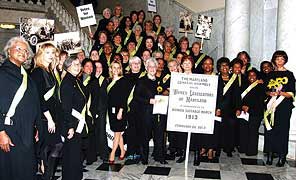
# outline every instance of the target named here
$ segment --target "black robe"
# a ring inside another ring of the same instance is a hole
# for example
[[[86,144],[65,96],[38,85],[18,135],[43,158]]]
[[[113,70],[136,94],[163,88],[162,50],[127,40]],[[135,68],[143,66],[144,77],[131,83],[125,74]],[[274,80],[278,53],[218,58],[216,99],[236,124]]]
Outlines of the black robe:
[[[0,102],[0,131],[5,131],[15,146],[10,148],[10,152],[5,153],[0,149],[0,180],[19,180],[36,179],[36,160],[34,152],[34,134],[35,126],[39,131],[39,137],[42,136],[40,107],[37,90],[35,84],[29,76],[28,79],[26,92],[16,108],[14,116],[12,117],[13,125],[4,125],[5,114],[7,113],[13,98],[16,92],[21,85],[23,76],[22,76],[20,67],[17,66],[8,60],[6,60],[0,68],[0,82],[1,86],[0,91],[1,95]]]

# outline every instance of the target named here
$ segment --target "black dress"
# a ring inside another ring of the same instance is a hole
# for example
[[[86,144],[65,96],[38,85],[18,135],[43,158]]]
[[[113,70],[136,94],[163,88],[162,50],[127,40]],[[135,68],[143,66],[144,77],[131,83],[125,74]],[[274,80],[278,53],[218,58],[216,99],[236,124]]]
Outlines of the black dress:
[[[0,102],[0,131],[5,131],[15,146],[10,148],[10,152],[4,152],[0,149],[0,180],[25,180],[29,179],[36,180],[36,164],[35,166],[36,158],[34,152],[34,144],[33,142],[35,125],[38,129],[39,133],[39,137],[42,137],[41,120],[39,99],[38,98],[38,92],[34,83],[30,77],[28,77],[27,88],[23,97],[16,108],[15,113],[11,119],[13,120],[13,125],[5,125],[4,122],[5,116],[18,88],[20,87],[23,77],[21,73],[21,68],[17,66],[7,59],[0,68],[0,82],[1,86],[0,91],[1,95]]]
[[[64,116],[64,126],[65,132],[64,130],[65,143],[63,149],[63,157],[62,172],[62,176],[63,180],[81,180],[83,177],[82,154],[82,137],[88,136],[87,135],[86,127],[85,124],[81,133],[76,132],[77,125],[78,127],[79,120],[72,115],[72,111],[73,109],[81,113],[84,107],[87,102],[87,100],[84,94],[83,88],[83,84],[78,80],[74,76],[67,72],[67,73],[62,81],[60,90],[61,96],[61,100],[62,108]],[[73,137],[71,139],[67,139],[67,134],[69,129],[73,128],[75,132]]]
[[[282,102],[277,106],[274,115],[274,124],[271,130],[265,132],[266,142],[265,140],[266,148],[266,152],[274,152],[279,154],[279,156],[285,158],[288,153],[289,132],[290,126],[290,119],[292,112],[293,107],[294,109],[293,102],[293,98],[284,98]],[[268,79],[265,85],[267,91],[271,91],[275,87],[273,82],[276,81],[278,82],[278,85],[282,85],[284,87],[280,91],[287,92],[292,92],[295,96],[295,77],[291,71],[273,71],[268,74]]]
[[[113,132],[121,132],[125,130],[126,128],[126,119],[125,117],[127,109],[127,99],[128,95],[127,82],[125,78],[121,77],[120,79],[116,81],[112,87],[111,86],[112,80],[110,83],[107,88],[108,96],[108,115],[109,119],[110,127]],[[117,115],[120,108],[124,109],[122,114],[123,118],[120,120],[117,119]],[[111,89],[108,91],[109,87]]]

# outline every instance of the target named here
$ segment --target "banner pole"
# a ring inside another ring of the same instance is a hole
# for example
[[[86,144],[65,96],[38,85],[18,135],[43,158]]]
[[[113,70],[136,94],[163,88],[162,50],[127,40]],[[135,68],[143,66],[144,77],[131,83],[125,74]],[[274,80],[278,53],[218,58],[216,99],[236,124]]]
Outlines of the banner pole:
[[[188,166],[189,153],[190,143],[191,136],[191,132],[188,132],[187,139],[186,151],[185,164],[185,170],[187,170]]]
[[[92,33],[91,28],[92,27],[88,26],[88,29],[90,33]]]
[[[203,49],[204,37],[203,36],[201,42],[201,46],[200,50],[202,50]]]

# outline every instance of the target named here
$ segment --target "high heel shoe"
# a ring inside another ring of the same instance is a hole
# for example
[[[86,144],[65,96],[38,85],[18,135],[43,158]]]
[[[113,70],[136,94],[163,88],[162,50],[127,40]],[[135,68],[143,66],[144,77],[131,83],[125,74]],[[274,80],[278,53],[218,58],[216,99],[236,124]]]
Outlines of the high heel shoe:
[[[120,155],[119,160],[124,160],[125,158],[125,156],[121,156]]]
[[[115,164],[115,160],[109,160],[108,163],[109,164],[111,165]]]

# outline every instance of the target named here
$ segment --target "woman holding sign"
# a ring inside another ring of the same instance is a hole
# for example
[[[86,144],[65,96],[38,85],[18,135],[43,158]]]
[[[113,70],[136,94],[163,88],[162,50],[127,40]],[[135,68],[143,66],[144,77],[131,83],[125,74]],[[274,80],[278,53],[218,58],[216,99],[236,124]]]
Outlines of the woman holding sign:
[[[87,108],[87,99],[86,99],[84,87],[81,81],[77,79],[77,75],[80,73],[81,67],[79,60],[72,57],[66,59],[63,66],[67,72],[61,84],[60,92],[62,108],[63,112],[64,120],[64,133],[65,141],[63,149],[63,153],[62,174],[63,180],[81,180],[83,177],[83,172],[81,152],[82,148],[82,136],[88,135],[87,134],[88,129],[86,124]]]
[[[279,156],[279,160],[276,166],[280,167],[284,166],[288,152],[289,131],[290,125],[290,118],[294,107],[293,102],[293,98],[295,94],[295,78],[292,72],[286,69],[284,66],[288,61],[288,57],[285,51],[277,51],[273,54],[271,62],[275,65],[275,70],[269,73],[266,84],[267,94],[269,97],[266,110],[264,114],[264,120],[267,131],[265,132],[266,140],[265,142],[266,146],[266,150],[268,153],[267,160],[266,164],[271,165],[272,163],[272,153],[276,152]]]
[[[55,69],[54,69],[57,62],[58,55],[58,51],[51,43],[46,43],[39,47],[34,60],[35,66],[31,74],[32,79],[35,81],[38,90],[41,109],[42,115],[41,119],[45,134],[44,138],[42,138],[40,142],[41,170],[43,174],[43,178],[47,180],[51,179],[54,175],[57,161],[61,154],[61,151],[63,146],[61,136],[61,128],[62,124],[61,113],[61,105],[59,101],[59,96],[58,92],[59,88],[59,82],[54,73]]]

